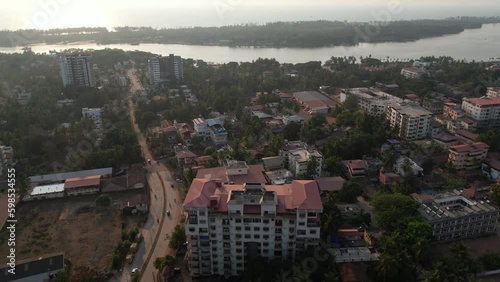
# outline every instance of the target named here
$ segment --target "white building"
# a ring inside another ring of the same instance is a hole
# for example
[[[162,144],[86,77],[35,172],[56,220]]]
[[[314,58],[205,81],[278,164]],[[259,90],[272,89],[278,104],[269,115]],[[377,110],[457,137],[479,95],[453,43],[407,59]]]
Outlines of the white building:
[[[413,140],[422,139],[430,135],[430,125],[433,114],[429,111],[422,107],[414,104],[403,104],[396,106],[389,106],[386,113],[386,119],[389,120],[391,128],[397,128],[399,132],[398,136],[406,140]]]
[[[467,115],[477,122],[477,128],[495,127],[496,128],[500,127],[500,97],[494,97],[490,98],[464,98],[462,104],[462,109],[465,113]]]
[[[404,67],[406,68],[402,68],[401,73],[405,78],[418,78],[416,79],[422,78],[428,75],[428,73],[425,69],[418,67]]]
[[[500,97],[500,87],[488,87],[487,90],[487,94],[486,92],[487,97],[492,98],[496,97]]]
[[[299,149],[293,150],[288,153],[288,168],[292,173],[295,177],[301,175],[306,175],[308,172],[308,168],[309,162],[314,159],[316,163],[314,176],[319,178],[321,175],[323,164],[323,156],[316,150],[312,148],[308,148],[306,149]]]
[[[160,72],[160,58],[158,57],[153,57],[148,60],[149,73],[150,79],[150,84],[156,84],[160,82],[161,81]]]
[[[80,87],[95,87],[96,83],[92,66],[91,60],[92,56],[90,52],[85,52],[81,53],[69,53],[59,54],[59,61],[63,83],[64,86],[72,85]]]
[[[198,136],[204,139],[208,139],[210,136],[210,131],[208,127],[207,120],[206,120],[203,118],[195,118],[197,119],[193,119],[193,128],[195,131],[197,136]]]
[[[237,276],[243,273],[246,262],[255,257],[260,256],[267,258],[295,259],[307,250],[318,246],[320,235],[320,221],[319,216],[323,208],[316,181],[294,181],[290,184],[280,185],[247,184],[233,185],[226,185],[214,180],[206,179],[194,179],[184,201],[183,208],[187,215],[185,230],[188,237],[188,266],[193,277],[218,275],[231,276]]]
[[[379,90],[375,88],[351,88],[349,89],[343,89],[341,93],[340,99],[343,104],[350,95],[357,97],[358,103],[358,108],[362,110],[371,115],[380,115],[385,113],[388,106],[394,106],[400,103],[403,103],[404,100],[400,98]]]
[[[23,197],[25,201],[35,200],[48,199],[56,198],[60,198],[64,197],[64,184],[53,184],[49,185],[45,185],[39,186],[34,187],[31,191],[29,191],[27,196]]]

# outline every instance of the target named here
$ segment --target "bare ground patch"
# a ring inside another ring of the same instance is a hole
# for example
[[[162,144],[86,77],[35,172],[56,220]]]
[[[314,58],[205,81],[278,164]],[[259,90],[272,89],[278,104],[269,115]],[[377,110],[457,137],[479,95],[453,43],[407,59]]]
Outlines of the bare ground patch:
[[[23,203],[18,210],[18,224],[16,240],[17,260],[32,258],[45,253],[64,252],[66,257],[73,266],[80,265],[92,265],[101,270],[105,270],[111,266],[113,250],[121,238],[121,212],[115,208],[97,208],[94,204],[95,195],[68,199],[62,199]],[[0,253],[7,253],[8,247],[5,241],[0,246]],[[5,258],[1,258],[1,262],[5,262]]]

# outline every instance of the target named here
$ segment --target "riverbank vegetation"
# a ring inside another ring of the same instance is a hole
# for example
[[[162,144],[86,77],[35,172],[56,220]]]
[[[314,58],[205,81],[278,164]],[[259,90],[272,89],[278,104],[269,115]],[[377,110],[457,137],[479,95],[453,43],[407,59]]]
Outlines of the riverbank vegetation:
[[[465,29],[480,28],[483,24],[500,22],[500,17],[483,18],[479,17],[458,17],[438,20],[425,20],[395,21],[387,23],[361,22],[326,21],[276,22],[261,25],[251,24],[216,27],[201,27],[166,29],[157,29],[149,27],[115,27],[113,33],[103,27],[97,28],[81,28],[37,30],[0,31],[0,46],[20,46],[43,43],[47,44],[66,43],[81,41],[94,41],[99,44],[128,43],[132,44],[145,43],[162,43],[177,44],[239,46],[274,47],[297,47],[350,46],[363,42],[402,42],[463,32]]]

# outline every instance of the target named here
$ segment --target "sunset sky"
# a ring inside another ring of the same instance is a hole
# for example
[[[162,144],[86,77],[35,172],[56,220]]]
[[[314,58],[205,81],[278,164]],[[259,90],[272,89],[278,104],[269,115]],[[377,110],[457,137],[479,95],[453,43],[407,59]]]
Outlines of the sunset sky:
[[[8,7],[2,7],[2,17],[0,17],[0,29],[36,28],[41,29],[68,27],[93,26],[103,26],[108,27],[128,25],[136,26],[169,27],[200,26],[216,26],[246,23],[262,23],[275,21],[310,20],[324,19],[328,20],[373,21],[382,19],[376,15],[389,15],[389,20],[425,18],[441,18],[464,15],[471,16],[500,16],[500,7],[496,0],[478,0],[474,1],[458,0],[441,0],[436,5],[435,0],[318,0],[313,1],[295,0],[145,0],[140,1],[134,0],[110,1],[92,0],[20,0],[9,2]]]

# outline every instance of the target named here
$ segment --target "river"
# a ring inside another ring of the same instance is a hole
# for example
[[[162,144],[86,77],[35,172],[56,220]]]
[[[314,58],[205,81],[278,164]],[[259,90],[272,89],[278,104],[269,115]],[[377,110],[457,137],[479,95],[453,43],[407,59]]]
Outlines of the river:
[[[59,51],[70,48],[94,49],[115,48],[122,49],[126,51],[140,50],[156,54],[167,55],[171,53],[187,58],[200,59],[208,62],[219,63],[252,61],[261,58],[273,58],[282,63],[302,63],[312,61],[325,61],[334,56],[345,56],[366,57],[370,55],[374,58],[384,59],[388,58],[395,59],[417,59],[423,56],[450,56],[456,59],[487,61],[493,58],[500,61],[500,24],[486,24],[480,29],[469,29],[459,34],[423,39],[411,42],[363,43],[356,46],[345,47],[341,46],[314,48],[273,48],[235,47],[165,44],[141,44],[137,46],[122,44],[98,45],[94,43],[61,44],[49,45],[32,45],[32,50],[37,53],[47,53],[51,50]],[[0,52],[7,53],[22,52],[22,47],[16,47],[12,48],[0,47]]]

